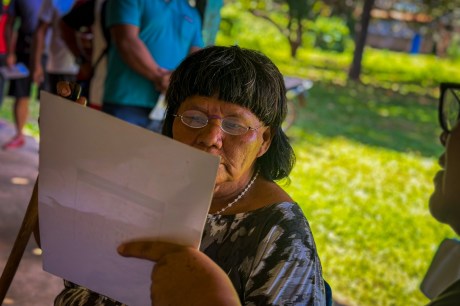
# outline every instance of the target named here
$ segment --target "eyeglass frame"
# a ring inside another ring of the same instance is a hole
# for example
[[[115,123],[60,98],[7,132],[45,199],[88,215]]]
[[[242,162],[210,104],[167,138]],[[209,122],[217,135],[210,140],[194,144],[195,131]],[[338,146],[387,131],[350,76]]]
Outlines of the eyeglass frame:
[[[243,127],[247,129],[246,131],[240,134],[234,134],[230,133],[223,128],[223,126],[222,121],[226,119],[226,117],[223,118],[219,116],[215,115],[207,115],[203,112],[199,110],[185,110],[181,115],[177,114],[173,114],[173,117],[180,118],[180,121],[186,126],[193,129],[200,129],[206,127],[209,123],[209,121],[213,119],[217,119],[221,121],[221,123],[219,127],[223,132],[229,135],[236,136],[240,136],[246,134],[250,130],[254,131],[258,131],[257,130],[264,125],[262,125],[256,128],[249,126],[245,127]],[[183,118],[183,114],[188,111],[194,111],[199,112],[206,116],[207,117],[206,122],[206,124],[200,127],[195,127],[191,126],[184,122]]]
[[[446,92],[450,89],[458,89],[460,92],[460,83],[444,82],[440,84],[440,91],[441,93],[439,98],[438,109],[438,119],[441,127],[445,132],[450,133],[451,131],[448,127],[446,123],[446,118],[445,120],[443,109],[445,101],[444,100]],[[459,110],[460,108],[460,97],[456,95],[454,91],[453,92],[454,96],[459,105]],[[457,121],[460,121],[460,110],[457,116]]]

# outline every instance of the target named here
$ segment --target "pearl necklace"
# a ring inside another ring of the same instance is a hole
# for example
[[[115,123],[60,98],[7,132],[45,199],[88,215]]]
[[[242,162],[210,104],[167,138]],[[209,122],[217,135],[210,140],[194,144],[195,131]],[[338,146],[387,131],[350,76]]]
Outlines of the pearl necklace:
[[[258,176],[259,172],[259,170],[257,170],[255,174],[251,180],[240,194],[231,202],[226,206],[220,210],[215,213],[216,214],[220,214],[226,210],[231,207],[238,201],[243,197],[253,184]]]

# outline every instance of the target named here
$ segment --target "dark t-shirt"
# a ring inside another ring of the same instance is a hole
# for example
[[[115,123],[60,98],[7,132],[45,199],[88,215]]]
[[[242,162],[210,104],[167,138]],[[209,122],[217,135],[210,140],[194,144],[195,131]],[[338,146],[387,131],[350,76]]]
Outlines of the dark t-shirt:
[[[62,19],[68,26],[78,31],[81,27],[90,27],[94,23],[95,19],[94,12],[95,14],[95,0],[89,0],[76,5],[75,5],[70,12],[63,16]]]
[[[95,20],[95,12],[96,0],[87,0],[81,4],[75,5],[69,13],[62,17],[63,22],[67,25],[73,29],[78,31],[83,27],[90,27],[94,24]],[[106,42],[110,42],[110,36],[108,28],[105,25],[106,1],[103,1],[100,12],[101,16],[101,24],[99,25],[101,28]]]
[[[31,51],[32,41],[33,35],[38,25],[39,19],[39,13],[42,2],[42,0],[12,0],[8,9],[7,14],[12,17],[20,18],[21,22],[18,31],[18,36],[16,44],[16,53],[30,53]]]

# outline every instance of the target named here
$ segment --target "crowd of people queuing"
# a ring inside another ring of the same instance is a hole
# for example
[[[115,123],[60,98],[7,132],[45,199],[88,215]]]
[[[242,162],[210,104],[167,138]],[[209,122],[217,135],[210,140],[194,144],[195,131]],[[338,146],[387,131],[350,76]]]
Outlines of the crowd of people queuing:
[[[3,1],[2,20],[5,20],[3,29],[1,29],[3,42],[6,47],[5,64],[10,71],[18,70],[18,67],[26,67],[23,74],[12,76],[2,73],[0,85],[2,91],[5,85],[9,87],[8,94],[14,98],[13,115],[16,131],[15,135],[7,142],[2,145],[2,149],[7,150],[17,149],[25,145],[25,138],[23,134],[23,129],[28,117],[29,103],[33,82],[41,89],[56,93],[56,85],[58,81],[63,80],[74,81],[78,70],[78,66],[61,37],[59,29],[59,19],[74,5],[73,1],[33,0],[11,0]]]
[[[202,34],[202,16],[196,7],[191,6],[187,0],[172,1],[92,0],[3,0],[4,4],[0,21],[0,65],[5,65],[12,70],[19,62],[28,67],[28,76],[11,79],[5,76],[0,79],[0,95],[6,83],[9,88],[8,94],[14,97],[13,116],[15,123],[16,133],[11,140],[1,145],[4,150],[18,149],[26,143],[22,130],[27,120],[31,85],[34,84],[41,89],[56,93],[57,82],[62,81],[78,82],[83,89],[82,94],[89,98],[89,106],[129,122],[157,132],[161,131],[161,120],[152,116],[158,100],[166,91],[171,73],[188,54],[198,50],[204,46]]]

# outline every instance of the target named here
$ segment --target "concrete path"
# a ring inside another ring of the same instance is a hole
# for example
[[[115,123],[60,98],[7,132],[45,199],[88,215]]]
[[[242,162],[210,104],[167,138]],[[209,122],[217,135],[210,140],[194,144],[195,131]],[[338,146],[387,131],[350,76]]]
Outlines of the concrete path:
[[[0,272],[4,269],[7,259],[17,235],[30,198],[38,171],[38,142],[33,138],[27,136],[26,145],[22,148],[10,151],[0,150]],[[42,270],[42,262],[40,254],[36,255],[38,250],[35,241],[31,238],[12,284],[2,305],[33,306],[46,306],[53,305],[54,298],[63,288],[62,280]],[[0,118],[0,146],[10,139],[14,134],[13,126]]]

